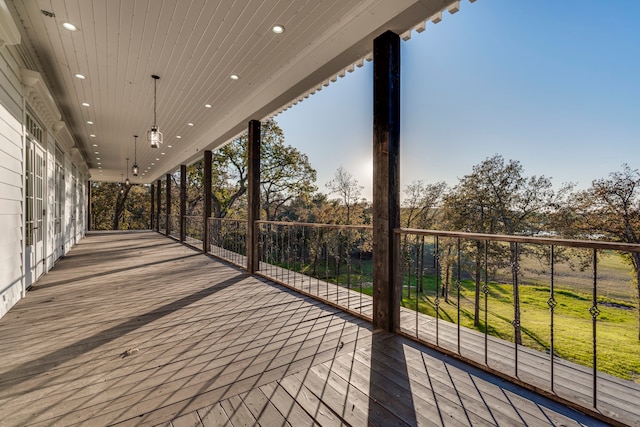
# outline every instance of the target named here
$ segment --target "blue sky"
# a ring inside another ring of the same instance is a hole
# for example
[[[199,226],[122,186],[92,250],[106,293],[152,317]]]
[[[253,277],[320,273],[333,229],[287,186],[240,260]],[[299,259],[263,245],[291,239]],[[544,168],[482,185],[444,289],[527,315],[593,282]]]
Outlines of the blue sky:
[[[547,175],[558,186],[565,182],[574,182],[581,188],[587,188],[592,180],[606,177],[626,162],[633,168],[640,168],[640,24],[640,0],[622,0],[607,2],[596,0],[479,0],[472,4],[465,0],[456,15],[443,14],[443,21],[401,43],[402,70],[401,187],[419,178],[427,182],[444,181],[453,186],[476,165],[496,153],[521,162],[527,175]],[[325,184],[342,164],[365,188],[363,196],[371,199],[372,95],[372,64],[368,63],[275,118],[285,132],[286,143],[309,155],[312,166],[318,171],[318,189],[327,192]]]

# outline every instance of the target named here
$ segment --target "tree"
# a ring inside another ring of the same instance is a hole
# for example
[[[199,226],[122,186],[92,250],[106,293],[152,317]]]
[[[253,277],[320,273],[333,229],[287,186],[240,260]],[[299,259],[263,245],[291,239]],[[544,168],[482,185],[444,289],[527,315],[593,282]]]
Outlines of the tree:
[[[122,183],[114,183],[92,182],[92,220],[93,228],[98,230],[143,229],[149,228],[150,210],[150,199],[148,187],[139,185],[126,185]]]
[[[594,180],[590,188],[575,193],[565,210],[574,221],[564,221],[568,226],[562,231],[575,237],[582,237],[590,235],[602,235],[606,238],[615,241],[636,244],[640,243],[640,174],[637,169],[631,169],[628,164],[622,164],[622,171],[609,173],[609,179],[602,179]],[[640,341],[640,253],[636,252],[622,254],[624,258],[634,270],[638,301],[638,337]]]
[[[338,194],[339,199],[346,209],[346,215],[345,224],[351,224],[351,215],[353,207],[359,202],[362,191],[364,187],[360,185],[356,178],[341,165],[336,171],[333,178],[325,185],[331,192],[331,194]]]
[[[402,214],[403,222],[405,227],[410,228],[430,229],[435,224],[437,209],[448,186],[443,182],[439,182],[432,184],[425,184],[422,180],[412,181],[412,182],[405,187],[404,194]]]
[[[296,198],[308,198],[315,189],[316,171],[312,168],[306,155],[295,148],[284,144],[284,133],[273,119],[261,124],[261,204],[268,220],[275,220],[284,205]],[[217,218],[222,218],[232,214],[242,200],[246,197],[248,173],[247,153],[248,135],[245,134],[212,153],[212,215]],[[194,211],[201,209],[203,190],[203,161],[201,160],[188,168],[188,206]]]
[[[428,229],[433,228],[436,219],[437,209],[447,186],[445,182],[438,182],[434,184],[425,184],[422,180],[413,181],[405,187],[401,213],[401,222],[407,228],[413,228]],[[409,245],[407,233],[403,237],[402,251],[408,268],[411,268],[411,264],[410,259],[424,259],[424,238],[419,238],[420,244]],[[415,262],[416,266],[417,291],[422,293],[423,289],[422,271],[421,270],[422,262]],[[415,251],[415,256],[412,255],[411,251]],[[410,295],[410,283],[408,289]]]
[[[462,231],[481,233],[498,233],[512,235],[532,235],[538,233],[540,225],[538,213],[546,210],[555,203],[556,194],[553,190],[551,180],[544,176],[525,177],[522,164],[514,160],[505,161],[499,154],[494,156],[473,167],[472,173],[462,178],[457,186],[445,197],[444,210],[449,226]],[[519,251],[516,243],[510,243],[508,250],[508,262],[512,275],[514,310],[514,320],[517,326],[520,320],[520,302],[518,284]],[[482,241],[477,240],[472,248],[475,259],[475,299],[474,324],[479,325],[479,308],[483,247]],[[492,245],[494,260],[501,262],[499,245]],[[515,327],[515,340],[519,345],[522,341],[520,327]]]

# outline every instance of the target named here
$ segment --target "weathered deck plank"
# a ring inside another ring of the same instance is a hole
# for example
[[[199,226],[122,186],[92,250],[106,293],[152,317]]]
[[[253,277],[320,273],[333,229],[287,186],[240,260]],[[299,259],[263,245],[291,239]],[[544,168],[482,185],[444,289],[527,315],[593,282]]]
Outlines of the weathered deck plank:
[[[400,336],[373,331],[368,322],[229,266],[153,232],[143,233],[108,233],[91,235],[70,252],[0,323],[0,426],[45,425],[165,425],[169,426],[268,425],[453,425],[513,423],[567,424],[579,422],[597,425],[596,421],[433,352]],[[356,300],[339,289],[335,300]]]

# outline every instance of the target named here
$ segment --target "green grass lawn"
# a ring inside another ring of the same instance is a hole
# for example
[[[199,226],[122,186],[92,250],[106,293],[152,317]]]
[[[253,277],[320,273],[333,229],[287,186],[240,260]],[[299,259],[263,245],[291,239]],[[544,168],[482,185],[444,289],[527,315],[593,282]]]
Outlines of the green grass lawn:
[[[597,358],[598,370],[640,383],[640,342],[638,337],[637,299],[630,283],[630,268],[618,255],[600,256],[598,267],[598,307],[601,313],[597,317]],[[556,268],[555,299],[557,303],[554,313],[554,351],[558,357],[587,366],[592,367],[592,319],[589,309],[592,305],[592,272],[569,268],[566,264],[557,263]],[[548,276],[535,260],[525,259],[522,263],[520,292],[521,308],[521,327],[523,344],[537,350],[548,351],[550,344],[550,309],[547,303],[550,296]],[[372,261],[352,261],[349,275],[344,262],[338,275],[333,264],[319,263],[314,270],[310,264],[292,263],[284,267],[334,283],[347,284],[347,275],[352,289],[372,296]],[[514,329],[511,323],[514,317],[512,285],[503,283],[490,283],[487,302],[487,328],[490,334],[505,340],[513,341]],[[480,325],[474,327],[474,282],[463,279],[460,298],[461,325],[484,332],[484,295],[481,294]],[[424,292],[419,295],[418,308],[421,313],[436,317],[435,304],[436,280],[434,275],[423,275]],[[448,303],[441,299],[438,318],[452,322],[457,321],[457,295],[452,284]],[[414,283],[409,298],[405,282],[403,305],[414,310],[416,306]]]
[[[596,318],[598,370],[626,379],[640,382],[640,342],[637,338],[637,321],[636,308],[627,302],[608,298],[599,300],[600,315]],[[578,293],[568,290],[560,289],[555,292],[556,307],[554,311],[554,351],[557,356],[587,366],[592,366],[592,319],[589,309],[592,305],[591,295]],[[521,326],[523,345],[542,351],[550,350],[550,309],[547,304],[550,289],[542,286],[525,286],[520,286],[521,314]],[[487,303],[487,322],[489,334],[513,342],[514,330],[511,322],[514,317],[512,285],[490,283]],[[481,293],[480,326],[474,326],[473,317],[474,285],[472,281],[463,281],[460,295],[461,325],[484,332],[485,300]],[[419,312],[436,317],[434,278],[430,277],[426,294],[420,294],[418,305]],[[448,303],[441,299],[438,317],[455,323],[457,319],[457,294],[453,291]],[[403,307],[416,308],[415,289],[411,288],[411,299],[404,290]]]

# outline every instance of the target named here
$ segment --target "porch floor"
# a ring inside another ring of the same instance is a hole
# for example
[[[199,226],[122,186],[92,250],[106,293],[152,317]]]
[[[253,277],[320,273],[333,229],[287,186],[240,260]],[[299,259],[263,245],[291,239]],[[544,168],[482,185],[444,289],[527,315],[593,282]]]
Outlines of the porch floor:
[[[275,284],[260,279],[153,232],[90,233],[0,321],[0,425],[165,425],[170,426],[275,425],[603,425],[598,421],[399,336],[375,330],[367,322]]]

